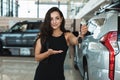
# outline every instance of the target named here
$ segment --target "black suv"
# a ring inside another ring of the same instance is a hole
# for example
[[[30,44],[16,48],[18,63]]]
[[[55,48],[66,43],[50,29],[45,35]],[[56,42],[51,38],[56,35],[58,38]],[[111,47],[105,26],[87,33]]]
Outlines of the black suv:
[[[33,48],[34,42],[37,35],[40,31],[40,27],[43,22],[41,20],[39,21],[28,21],[18,22],[15,24],[8,30],[4,32],[1,32],[0,35],[0,55],[3,55],[7,53],[8,54],[10,53],[9,49],[12,48]]]

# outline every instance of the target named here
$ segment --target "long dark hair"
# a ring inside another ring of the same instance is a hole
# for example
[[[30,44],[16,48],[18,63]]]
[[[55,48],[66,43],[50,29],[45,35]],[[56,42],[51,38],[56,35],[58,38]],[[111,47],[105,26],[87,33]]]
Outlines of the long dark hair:
[[[41,30],[40,34],[41,32],[40,37],[42,42],[44,42],[45,39],[46,41],[47,37],[48,39],[50,35],[51,36],[53,32],[53,30],[50,24],[51,24],[51,16],[50,16],[52,12],[57,11],[59,13],[60,17],[64,18],[62,20],[61,26],[60,24],[60,29],[63,33],[67,31],[65,28],[65,20],[63,14],[59,9],[60,8],[55,7],[51,7],[53,8],[50,8],[46,14],[43,25],[42,26],[40,32]]]

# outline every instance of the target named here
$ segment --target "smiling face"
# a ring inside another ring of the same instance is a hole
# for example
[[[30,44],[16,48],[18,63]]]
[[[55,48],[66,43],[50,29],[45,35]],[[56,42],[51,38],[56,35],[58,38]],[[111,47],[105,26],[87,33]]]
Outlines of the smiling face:
[[[59,29],[60,29],[61,24],[62,22],[62,18],[58,12],[56,11],[55,11],[50,14],[51,18],[51,26],[54,30]]]

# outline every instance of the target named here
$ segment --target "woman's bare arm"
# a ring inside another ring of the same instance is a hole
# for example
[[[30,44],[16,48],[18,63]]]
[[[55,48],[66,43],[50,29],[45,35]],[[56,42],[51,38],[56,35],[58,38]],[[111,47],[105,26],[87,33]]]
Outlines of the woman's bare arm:
[[[83,39],[88,30],[87,26],[84,25],[82,26],[80,31],[81,31],[79,35],[77,37],[72,33],[68,32],[70,33],[67,33],[68,42],[70,45],[74,45],[78,44],[79,39]]]
[[[45,52],[44,53],[44,54],[39,53],[41,52],[41,45],[40,40],[39,38],[36,42],[35,47],[34,54],[35,52],[35,59],[36,61],[40,61],[46,58],[50,55],[47,51]]]
[[[58,50],[48,49],[46,52],[40,53],[41,51],[41,46],[42,48],[41,43],[40,39],[39,38],[36,42],[35,47],[35,51],[34,49],[35,53],[34,51],[35,55],[35,59],[36,61],[40,61],[50,56],[50,55],[62,53],[63,51],[62,50]]]

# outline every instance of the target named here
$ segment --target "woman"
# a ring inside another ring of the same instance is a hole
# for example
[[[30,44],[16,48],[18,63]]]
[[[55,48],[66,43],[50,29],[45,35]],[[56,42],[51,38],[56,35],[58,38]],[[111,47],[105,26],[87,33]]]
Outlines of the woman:
[[[69,45],[74,45],[78,44],[78,37],[83,37],[86,32],[87,32],[87,28],[85,27],[83,27],[82,32],[83,35],[78,35],[80,36],[76,37],[70,32],[65,29],[65,20],[63,15],[61,11],[56,7],[52,7],[51,10],[50,8],[46,14],[43,26],[41,29],[41,31],[39,35],[39,36],[36,41],[34,51],[35,49],[35,60],[39,61],[39,64],[36,70],[36,71],[35,75],[34,80],[65,80],[64,73],[64,62],[66,55],[67,50]]]

